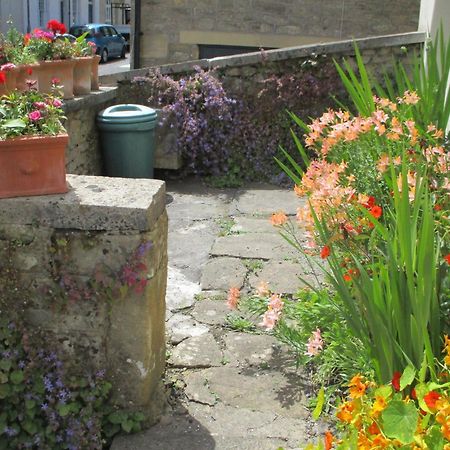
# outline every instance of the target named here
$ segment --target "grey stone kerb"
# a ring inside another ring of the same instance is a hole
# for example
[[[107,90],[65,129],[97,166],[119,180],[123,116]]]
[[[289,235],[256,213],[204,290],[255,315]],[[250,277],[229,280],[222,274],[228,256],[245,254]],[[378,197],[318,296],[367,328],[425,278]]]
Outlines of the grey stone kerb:
[[[60,229],[95,230],[133,230],[144,231],[149,230],[165,209],[165,186],[164,181],[144,179],[130,179],[72,175],[68,175],[67,179],[70,189],[67,194],[1,199],[0,223],[6,224],[27,225],[35,224]]]

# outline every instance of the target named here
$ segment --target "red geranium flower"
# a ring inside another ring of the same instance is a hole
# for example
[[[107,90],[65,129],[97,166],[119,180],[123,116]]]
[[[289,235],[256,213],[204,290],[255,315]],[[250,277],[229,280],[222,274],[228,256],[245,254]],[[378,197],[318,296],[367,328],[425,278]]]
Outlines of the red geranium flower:
[[[450,253],[446,255],[445,254],[444,259],[447,263],[448,264],[450,265]]]
[[[322,249],[320,255],[322,259],[326,259],[330,254],[330,247],[325,245]]]
[[[0,84],[5,84],[6,82],[6,78],[7,78],[5,73],[1,71],[0,72]]]
[[[400,391],[400,382],[401,374],[399,371],[395,371],[393,375],[393,377],[391,381],[393,387],[396,391]]]

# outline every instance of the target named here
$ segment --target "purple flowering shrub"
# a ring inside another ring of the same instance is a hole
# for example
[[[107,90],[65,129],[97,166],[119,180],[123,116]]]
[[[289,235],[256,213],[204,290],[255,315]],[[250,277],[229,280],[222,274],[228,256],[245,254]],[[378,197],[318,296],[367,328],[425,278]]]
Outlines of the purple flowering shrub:
[[[245,180],[266,180],[280,184],[287,179],[273,160],[278,153],[280,145],[293,155],[297,153],[289,131],[292,124],[286,111],[292,111],[304,119],[322,113],[331,102],[330,93],[340,94],[342,90],[333,64],[325,57],[312,57],[295,66],[288,67],[282,72],[271,74],[261,81],[240,80],[240,89],[225,88],[219,70],[204,71],[197,67],[194,74],[175,79],[156,71],[145,77],[136,78],[133,83],[136,93],[146,92],[149,103],[161,107],[166,112],[171,113],[178,130],[178,145],[181,150],[185,166],[185,172],[212,177],[224,185]]]
[[[71,450],[101,450],[114,434],[122,430],[127,432],[140,430],[140,423],[145,417],[140,413],[129,413],[118,410],[108,403],[111,384],[107,381],[103,370],[92,375],[80,376],[69,375],[64,364],[55,352],[51,351],[43,338],[28,333],[23,327],[1,318],[0,328],[0,448],[15,450],[37,448],[52,450],[66,449]]]

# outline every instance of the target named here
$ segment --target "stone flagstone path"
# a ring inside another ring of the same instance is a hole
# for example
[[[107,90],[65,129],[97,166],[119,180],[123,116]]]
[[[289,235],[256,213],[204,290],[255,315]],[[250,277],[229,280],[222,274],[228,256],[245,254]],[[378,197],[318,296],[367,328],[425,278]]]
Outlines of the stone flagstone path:
[[[239,189],[219,190],[205,187],[198,181],[181,181],[168,183],[169,244],[169,272],[166,302],[167,311],[168,366],[165,385],[170,389],[168,408],[160,423],[143,433],[115,438],[112,450],[237,450],[256,449],[260,450],[297,449],[322,431],[312,420],[307,409],[308,380],[304,373],[295,370],[293,358],[286,349],[267,333],[251,334],[233,331],[227,325],[225,319],[229,311],[225,305],[228,287],[239,287],[243,294],[250,292],[262,280],[267,281],[274,292],[294,293],[300,285],[298,275],[308,276],[309,265],[279,235],[267,219],[273,211],[281,209],[293,216],[300,202],[293,192],[259,184]]]

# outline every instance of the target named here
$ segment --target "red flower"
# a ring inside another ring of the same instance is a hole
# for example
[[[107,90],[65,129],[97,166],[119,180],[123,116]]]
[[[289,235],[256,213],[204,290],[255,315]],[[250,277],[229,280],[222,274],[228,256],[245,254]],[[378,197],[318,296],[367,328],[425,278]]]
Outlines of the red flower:
[[[33,71],[31,68],[27,68],[27,73],[28,75],[32,75]]]
[[[59,21],[52,19],[54,20],[49,20],[47,24],[47,28],[55,33],[63,34],[66,33],[67,30],[64,24],[59,22]]]
[[[29,41],[31,37],[31,35],[32,34],[28,33],[24,35],[24,45],[28,45]]]
[[[430,409],[435,409],[436,407],[436,403],[441,397],[441,395],[437,392],[433,391],[429,391],[424,397],[424,400],[427,405]]]
[[[7,78],[5,73],[1,71],[0,72],[0,84],[5,84],[6,82],[6,78]]]
[[[447,263],[448,264],[450,265],[450,253],[446,255],[445,254],[444,259]]]
[[[325,245],[322,249],[320,255],[322,259],[326,259],[330,254],[330,247]]]
[[[346,282],[350,282],[352,279],[352,277],[347,273],[343,275],[343,278]]]
[[[393,377],[391,381],[393,387],[396,391],[400,391],[400,380],[401,374],[399,371],[395,371],[393,375]]]
[[[375,205],[371,207],[369,211],[372,216],[377,219],[381,217],[382,213],[382,209],[380,206],[376,205]]]
[[[373,196],[369,196],[369,198],[367,202],[367,206],[370,208],[373,208],[371,207],[375,206],[375,198]]]

